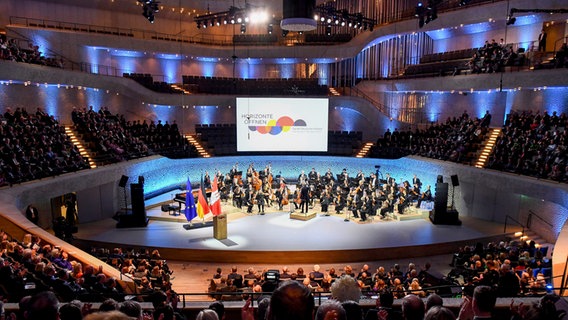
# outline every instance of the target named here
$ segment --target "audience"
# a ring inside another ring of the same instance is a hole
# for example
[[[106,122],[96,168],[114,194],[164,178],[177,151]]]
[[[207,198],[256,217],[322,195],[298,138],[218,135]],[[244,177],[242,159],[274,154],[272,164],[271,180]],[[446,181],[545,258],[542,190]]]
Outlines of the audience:
[[[487,164],[488,168],[562,182],[568,182],[566,166],[568,161],[566,150],[568,146],[568,133],[566,129],[568,125],[568,117],[563,112],[560,116],[554,111],[551,116],[545,110],[544,113],[527,111],[518,112],[513,111],[508,116],[500,136],[497,141]]]
[[[468,154],[477,150],[482,142],[487,131],[488,124],[486,120],[477,118],[473,119],[465,112],[458,118],[448,118],[444,124],[433,124],[428,128],[423,130],[417,129],[414,131],[399,131],[396,129],[391,133],[388,128],[382,138],[378,139],[375,146],[371,149],[371,157],[396,158],[409,155],[417,155],[442,160],[457,162],[469,162],[473,160]],[[488,112],[485,117],[489,117]]]
[[[18,62],[28,63],[48,66],[53,67],[63,68],[63,59],[49,58],[44,56],[43,53],[39,51],[39,47],[28,41],[25,41],[29,44],[27,48],[21,48],[18,40],[13,38],[8,40],[5,34],[0,34],[0,60],[8,60]]]
[[[64,129],[54,117],[47,114],[39,107],[35,113],[30,113],[24,108],[17,108],[13,110],[8,106],[5,113],[0,116],[0,150],[2,154],[0,161],[0,185],[7,184],[14,184],[89,168],[87,160],[82,157],[77,149],[66,134]]]

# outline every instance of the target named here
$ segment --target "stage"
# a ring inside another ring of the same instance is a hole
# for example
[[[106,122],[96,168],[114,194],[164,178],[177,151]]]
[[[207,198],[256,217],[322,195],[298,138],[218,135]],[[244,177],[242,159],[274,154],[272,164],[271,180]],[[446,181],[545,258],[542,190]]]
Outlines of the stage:
[[[260,215],[255,211],[250,215],[229,204],[223,204],[223,210],[228,216],[228,238],[224,240],[213,239],[213,227],[185,229],[184,225],[188,224],[183,214],[176,216],[160,210],[160,204],[169,203],[170,194],[146,202],[147,214],[151,221],[146,228],[115,229],[116,221],[111,219],[81,224],[75,237],[82,243],[98,246],[143,247],[158,248],[164,258],[188,261],[230,263],[310,263],[316,261],[320,263],[355,261],[367,261],[435,255],[455,252],[460,245],[503,239],[503,225],[473,218],[461,217],[462,226],[434,225],[423,214],[412,219],[400,221],[394,217],[383,220],[376,216],[372,221],[361,222],[351,217],[346,223],[348,212],[338,215],[332,211],[329,216],[322,215],[317,206],[313,209],[318,215],[313,219],[306,221],[290,219],[290,210],[281,211],[266,207],[266,215]],[[202,220],[195,219],[192,224],[198,226]],[[518,231],[510,227],[508,232]],[[205,220],[212,219],[209,214]]]

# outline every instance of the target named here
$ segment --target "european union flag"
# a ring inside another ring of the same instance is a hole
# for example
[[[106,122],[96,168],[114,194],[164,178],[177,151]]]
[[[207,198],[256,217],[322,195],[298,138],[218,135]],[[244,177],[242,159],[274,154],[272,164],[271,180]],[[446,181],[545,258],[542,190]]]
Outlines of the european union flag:
[[[190,182],[189,178],[188,176],[186,189],[185,210],[185,215],[187,220],[190,221],[196,217],[197,215],[196,207],[195,202],[192,191],[191,183]]]

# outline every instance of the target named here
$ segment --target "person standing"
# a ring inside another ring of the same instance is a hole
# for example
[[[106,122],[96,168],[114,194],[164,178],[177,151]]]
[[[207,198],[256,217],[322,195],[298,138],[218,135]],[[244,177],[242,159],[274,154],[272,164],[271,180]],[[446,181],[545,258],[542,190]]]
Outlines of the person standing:
[[[544,29],[542,29],[538,39],[538,51],[541,52],[539,51],[545,52],[546,50],[547,33],[546,33]]]
[[[39,220],[39,216],[38,209],[31,204],[27,206],[25,214],[26,214],[27,219],[37,225],[37,224]]]
[[[301,213],[308,213],[308,205],[310,197],[309,193],[309,189],[306,183],[302,183],[302,186],[300,192],[300,198],[301,202],[300,205]]]

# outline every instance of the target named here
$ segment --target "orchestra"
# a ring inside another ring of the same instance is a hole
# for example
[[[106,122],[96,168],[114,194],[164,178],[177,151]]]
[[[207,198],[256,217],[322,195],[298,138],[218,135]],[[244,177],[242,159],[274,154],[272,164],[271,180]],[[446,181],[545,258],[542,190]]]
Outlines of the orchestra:
[[[245,174],[239,170],[239,164],[235,163],[228,173],[224,174],[219,170],[215,169],[221,199],[225,202],[229,201],[234,207],[244,210],[249,214],[257,213],[263,215],[266,207],[281,211],[288,210],[292,212],[298,210],[302,213],[306,213],[315,207],[316,203],[320,204],[322,214],[328,215],[332,206],[336,214],[347,214],[364,222],[370,217],[379,216],[383,219],[397,211],[398,214],[405,214],[405,210],[411,206],[419,207],[423,201],[434,201],[429,185],[423,193],[421,180],[414,174],[411,181],[400,179],[400,183],[388,173],[383,178],[379,171],[370,173],[367,177],[362,170],[358,170],[354,177],[350,176],[348,171],[345,167],[340,174],[334,174],[329,167],[323,176],[313,167],[307,175],[302,169],[299,174],[295,185],[289,185],[280,172],[274,177],[272,165],[268,163],[262,170],[256,170],[253,163],[249,164]],[[206,170],[203,182],[206,189],[211,183],[211,178]]]

